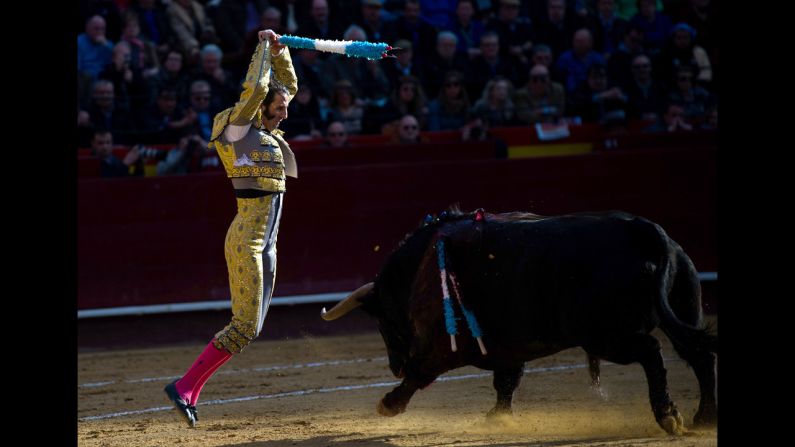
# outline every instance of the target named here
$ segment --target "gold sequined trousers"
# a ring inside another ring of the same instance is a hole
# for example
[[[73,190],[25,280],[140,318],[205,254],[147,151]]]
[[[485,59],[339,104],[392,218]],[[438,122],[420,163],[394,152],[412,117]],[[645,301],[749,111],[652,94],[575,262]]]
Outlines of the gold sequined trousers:
[[[237,198],[237,213],[226,234],[225,247],[225,254],[229,277],[233,318],[230,323],[215,335],[214,345],[233,354],[239,353],[260,334],[270,303],[275,282],[276,266],[276,244],[283,197],[283,193],[273,193],[267,196],[256,198]]]

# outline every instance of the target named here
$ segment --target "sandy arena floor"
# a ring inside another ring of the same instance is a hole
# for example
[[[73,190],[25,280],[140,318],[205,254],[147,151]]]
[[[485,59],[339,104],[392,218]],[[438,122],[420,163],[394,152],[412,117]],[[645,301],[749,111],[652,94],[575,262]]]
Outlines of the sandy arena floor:
[[[487,423],[484,416],[496,400],[490,372],[470,367],[449,372],[428,388],[417,392],[404,414],[389,419],[375,413],[376,402],[398,382],[388,369],[383,342],[377,333],[359,335],[310,337],[277,341],[257,340],[241,355],[234,358],[209,381],[200,398],[198,428],[190,429],[176,414],[162,390],[165,385],[185,371],[205,345],[200,344],[132,350],[82,353],[78,357],[78,441],[81,446],[224,446],[255,447],[286,446],[314,447],[327,446],[571,446],[717,446],[717,429],[691,430],[686,436],[670,437],[655,423],[649,404],[646,380],[640,365],[621,366],[603,363],[602,379],[606,400],[590,389],[584,351],[576,348],[525,364],[526,373],[514,397],[514,416],[497,423]],[[698,386],[694,374],[673,351],[667,338],[661,332],[654,332],[663,344],[670,391],[689,428],[698,403]]]

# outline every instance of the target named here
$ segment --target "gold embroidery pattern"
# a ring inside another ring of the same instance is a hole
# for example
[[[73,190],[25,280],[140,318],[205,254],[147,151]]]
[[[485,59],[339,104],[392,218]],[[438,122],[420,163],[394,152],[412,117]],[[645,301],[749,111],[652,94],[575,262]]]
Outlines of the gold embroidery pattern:
[[[243,86],[239,101],[234,105],[229,120],[232,124],[241,125],[247,124],[253,120],[261,121],[261,115],[260,106],[267,93],[270,78],[271,56],[268,41],[263,41],[258,44],[252,57]]]
[[[267,177],[257,177],[256,182],[259,188],[265,191],[269,191],[282,192],[286,191],[286,181],[284,178],[280,179],[271,178]]]
[[[271,64],[274,78],[286,87],[290,95],[290,99],[294,97],[298,89],[297,77],[293,65],[289,48],[285,48],[280,55],[271,59]]]
[[[215,115],[213,122],[213,127],[209,146],[212,147],[212,142],[216,140],[220,137],[224,130],[227,126],[229,121],[229,117],[233,109],[234,108],[228,108]]]
[[[271,231],[267,228],[268,216],[272,208],[273,194],[265,197],[249,199],[237,198],[238,212],[227,231],[224,249],[228,269],[233,316],[230,324],[216,334],[215,346],[220,349],[224,349],[233,354],[239,353],[252,341],[257,337],[256,328],[259,320],[263,297],[263,272],[262,255],[265,245],[265,235]]]
[[[275,138],[267,133],[263,132],[260,135],[260,145],[264,146],[279,147],[279,145]]]
[[[243,166],[235,167],[228,168],[229,172],[228,177],[268,177],[280,179],[284,179],[285,177],[283,166],[274,167],[270,166]]]
[[[281,152],[264,151],[251,150],[250,157],[251,161],[256,162],[268,162],[284,164],[283,156]]]

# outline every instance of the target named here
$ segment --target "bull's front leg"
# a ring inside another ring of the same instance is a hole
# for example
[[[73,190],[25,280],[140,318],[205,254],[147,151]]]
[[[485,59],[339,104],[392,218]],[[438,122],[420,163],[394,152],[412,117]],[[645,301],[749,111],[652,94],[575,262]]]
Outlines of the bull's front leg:
[[[419,378],[407,375],[400,384],[382,398],[377,405],[377,412],[384,416],[393,416],[405,412],[407,404],[415,392],[419,389],[424,388],[432,383],[436,378],[436,376],[432,377],[427,376]]]
[[[509,367],[494,370],[493,386],[497,392],[497,401],[494,408],[489,411],[486,415],[488,419],[501,415],[512,413],[512,397],[514,392],[519,385],[523,372],[524,364],[520,364]]]

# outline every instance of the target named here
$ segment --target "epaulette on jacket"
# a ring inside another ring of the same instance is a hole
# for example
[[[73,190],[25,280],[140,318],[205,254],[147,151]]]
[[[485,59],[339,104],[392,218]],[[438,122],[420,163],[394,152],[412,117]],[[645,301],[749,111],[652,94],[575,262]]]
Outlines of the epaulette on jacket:
[[[210,141],[210,147],[213,147],[212,143],[220,137],[229,123],[229,118],[233,109],[234,108],[230,107],[218,113],[214,118],[212,131]]]

